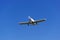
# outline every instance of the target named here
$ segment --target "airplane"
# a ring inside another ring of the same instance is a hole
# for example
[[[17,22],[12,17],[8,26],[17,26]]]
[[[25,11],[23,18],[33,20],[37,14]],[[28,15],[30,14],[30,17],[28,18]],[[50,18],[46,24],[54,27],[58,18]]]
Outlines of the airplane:
[[[35,20],[29,16],[28,15],[29,21],[27,22],[19,22],[19,24],[25,24],[30,25],[28,24],[36,25],[37,23],[46,21],[46,19],[39,20]]]

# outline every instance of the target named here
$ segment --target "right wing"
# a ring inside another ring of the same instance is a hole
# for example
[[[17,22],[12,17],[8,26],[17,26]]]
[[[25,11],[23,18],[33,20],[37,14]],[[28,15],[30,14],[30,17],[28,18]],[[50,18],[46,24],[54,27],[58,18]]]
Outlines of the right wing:
[[[19,22],[19,24],[29,24],[29,22]]]
[[[43,22],[47,20],[35,20],[35,24],[37,22]]]

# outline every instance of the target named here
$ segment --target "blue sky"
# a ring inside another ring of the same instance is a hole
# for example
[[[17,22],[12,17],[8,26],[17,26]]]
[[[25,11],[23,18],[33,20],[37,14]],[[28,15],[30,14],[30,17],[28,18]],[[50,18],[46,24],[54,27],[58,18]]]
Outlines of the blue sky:
[[[60,0],[0,0],[0,40],[60,40]],[[45,18],[48,20],[45,22],[39,23],[39,24],[34,26],[30,25],[31,26],[23,25],[19,25],[18,22],[23,21],[28,21],[28,16],[30,16],[35,19],[36,19],[36,20]]]

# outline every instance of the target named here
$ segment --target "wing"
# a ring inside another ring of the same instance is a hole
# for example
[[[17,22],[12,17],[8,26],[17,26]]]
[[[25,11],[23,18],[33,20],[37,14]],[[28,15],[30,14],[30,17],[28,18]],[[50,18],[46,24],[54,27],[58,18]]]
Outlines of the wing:
[[[43,22],[47,20],[36,20],[35,23],[39,22]]]
[[[29,22],[19,22],[19,24],[29,24]]]

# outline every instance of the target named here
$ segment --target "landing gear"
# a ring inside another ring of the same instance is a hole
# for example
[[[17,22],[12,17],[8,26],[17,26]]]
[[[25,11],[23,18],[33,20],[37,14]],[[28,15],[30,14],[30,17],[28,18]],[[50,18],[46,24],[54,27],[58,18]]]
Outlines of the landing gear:
[[[37,22],[36,23],[37,25]]]

